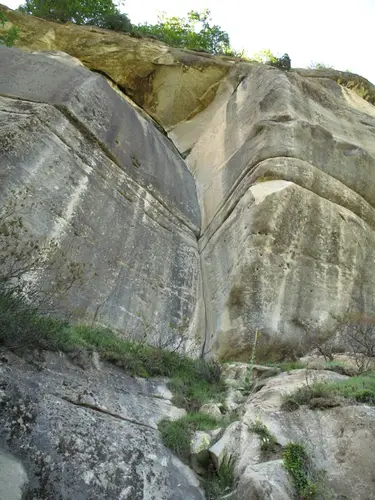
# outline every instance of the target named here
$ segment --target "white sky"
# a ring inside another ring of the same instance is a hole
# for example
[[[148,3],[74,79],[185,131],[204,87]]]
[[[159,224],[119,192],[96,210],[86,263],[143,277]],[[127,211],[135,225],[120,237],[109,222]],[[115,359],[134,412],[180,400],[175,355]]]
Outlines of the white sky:
[[[375,27],[375,0],[315,0],[307,2],[303,0],[233,0],[229,1],[217,0],[187,0],[181,3],[173,0],[126,0],[124,9],[133,23],[145,22],[154,23],[157,19],[157,11],[166,11],[168,15],[185,16],[189,10],[201,10],[208,7],[211,11],[213,22],[229,33],[232,46],[238,50],[245,49],[248,55],[269,47],[276,56],[287,52],[291,58],[293,67],[307,67],[312,61],[325,63],[342,70],[348,69],[363,76],[375,83],[374,31]],[[20,0],[0,0],[11,8],[15,8],[20,4]]]

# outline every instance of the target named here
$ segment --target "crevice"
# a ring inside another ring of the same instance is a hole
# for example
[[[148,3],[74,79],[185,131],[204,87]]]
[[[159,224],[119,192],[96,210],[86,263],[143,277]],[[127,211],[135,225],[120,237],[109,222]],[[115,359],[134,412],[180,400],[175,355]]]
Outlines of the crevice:
[[[238,88],[246,78],[249,75],[243,75],[239,77],[239,80],[235,86],[230,96],[230,97],[234,95],[236,92]]]
[[[204,339],[201,351],[201,358],[204,359],[207,353],[205,352],[207,343],[208,329],[208,320],[206,304],[207,303],[206,299],[205,294],[206,287],[204,282],[205,280],[205,275],[204,271],[203,260],[201,252],[199,252],[199,242],[197,237],[199,259],[200,269],[202,288],[202,300],[203,304],[204,324]]]
[[[61,399],[71,404],[98,412],[104,414],[108,415],[119,420],[120,420],[149,429],[156,432],[157,429],[147,424],[142,423],[133,419],[125,417],[119,415],[94,404],[76,401],[72,399],[65,396],[61,396]]]
[[[139,104],[134,100],[134,94],[125,86],[121,85],[117,82],[109,75],[103,70],[97,69],[88,68],[91,72],[99,74],[103,76],[111,82],[117,89],[134,103],[146,116],[151,122],[164,136],[170,140],[166,131],[162,125],[157,119],[153,117]]]

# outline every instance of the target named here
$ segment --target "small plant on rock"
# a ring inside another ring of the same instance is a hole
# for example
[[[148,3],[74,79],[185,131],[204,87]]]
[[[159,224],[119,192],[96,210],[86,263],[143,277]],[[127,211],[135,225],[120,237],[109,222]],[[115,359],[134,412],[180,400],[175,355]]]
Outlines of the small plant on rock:
[[[254,385],[253,369],[255,364],[256,352],[258,340],[260,336],[260,334],[258,330],[255,333],[252,349],[251,356],[248,366],[242,389],[242,392],[246,395],[250,394],[251,391]]]
[[[261,441],[260,448],[264,455],[267,455],[278,452],[278,445],[277,441],[276,436],[271,433],[265,424],[261,422],[262,421],[258,418],[250,425],[250,430],[256,434],[257,434]]]
[[[192,436],[195,431],[200,430],[206,430],[213,429],[218,426],[218,422],[213,417],[197,412],[198,413],[189,414],[179,419],[175,420],[164,419],[160,421],[158,428],[161,433],[162,439],[166,447],[170,448],[181,460],[187,463],[189,459]]]
[[[317,489],[317,485],[312,476],[312,470],[310,462],[304,447],[300,443],[289,442],[284,449],[282,455],[284,467],[291,476],[298,495],[301,500],[313,500],[315,497]]]
[[[223,459],[221,464],[218,469],[212,467],[208,474],[208,477],[204,480],[203,485],[207,500],[216,500],[220,498],[224,498],[233,491],[235,484],[235,479],[233,467],[233,457],[229,457],[225,456]],[[230,496],[231,499],[235,500],[236,497]]]

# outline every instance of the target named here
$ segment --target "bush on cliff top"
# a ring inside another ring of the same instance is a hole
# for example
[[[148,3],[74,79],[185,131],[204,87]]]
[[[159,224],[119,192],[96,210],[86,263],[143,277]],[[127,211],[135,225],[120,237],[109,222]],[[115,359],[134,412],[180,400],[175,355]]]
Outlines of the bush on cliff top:
[[[27,0],[18,9],[21,13],[32,15],[46,19],[50,21],[61,23],[71,22],[81,25],[95,25],[104,28],[120,31],[131,31],[131,24],[127,15],[120,12],[118,7],[124,2],[115,3],[111,0],[87,0],[83,2],[75,0]]]
[[[0,45],[4,45],[8,47],[9,47],[13,46],[15,42],[19,35],[19,31],[17,27],[15,26],[11,26],[6,32],[5,34],[1,35],[0,36]],[[7,22],[7,19],[4,13],[0,11],[0,27],[4,27],[6,22]]]

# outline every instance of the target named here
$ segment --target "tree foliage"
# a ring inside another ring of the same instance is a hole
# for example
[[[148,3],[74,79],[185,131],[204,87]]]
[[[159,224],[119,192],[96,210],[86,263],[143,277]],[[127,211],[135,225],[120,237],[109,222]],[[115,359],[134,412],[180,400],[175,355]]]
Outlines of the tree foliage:
[[[154,25],[148,24],[141,24],[136,27],[136,31],[141,35],[154,37],[172,46],[205,51],[214,54],[222,54],[231,53],[229,36],[220,26],[211,24],[212,21],[210,11],[206,9],[200,12],[196,11],[190,11],[186,18],[174,17],[167,18],[165,14],[159,14],[158,23]]]
[[[251,60],[254,61],[266,64],[272,63],[276,63],[277,62],[277,58],[272,52],[270,49],[263,49],[258,52],[254,54],[251,56]]]
[[[8,47],[10,47],[14,45],[14,43],[18,37],[19,33],[19,31],[17,27],[13,25],[13,26],[2,35],[0,35],[0,45],[4,45]],[[7,19],[4,13],[0,11],[0,27],[4,27],[7,21]]]
[[[251,56],[251,60],[276,67],[283,70],[289,70],[291,67],[291,61],[289,55],[285,53],[282,57],[279,58],[274,55],[270,49],[263,49]]]
[[[87,24],[93,24],[99,27],[115,31],[124,32],[132,32],[132,25],[127,15],[116,10],[116,12],[112,14],[109,14],[103,17],[103,19],[93,19],[95,20]]]
[[[311,64],[307,67],[310,69],[334,69],[332,65],[329,65],[322,62],[311,62]]]
[[[124,25],[129,26],[130,22],[126,15],[121,13],[118,9],[119,4],[116,5],[112,0],[26,0],[25,4],[19,7],[19,11],[23,13],[40,17],[52,21],[61,23],[72,22],[78,24],[89,24],[111,29],[117,29],[109,26],[116,26],[118,30],[124,31]]]

